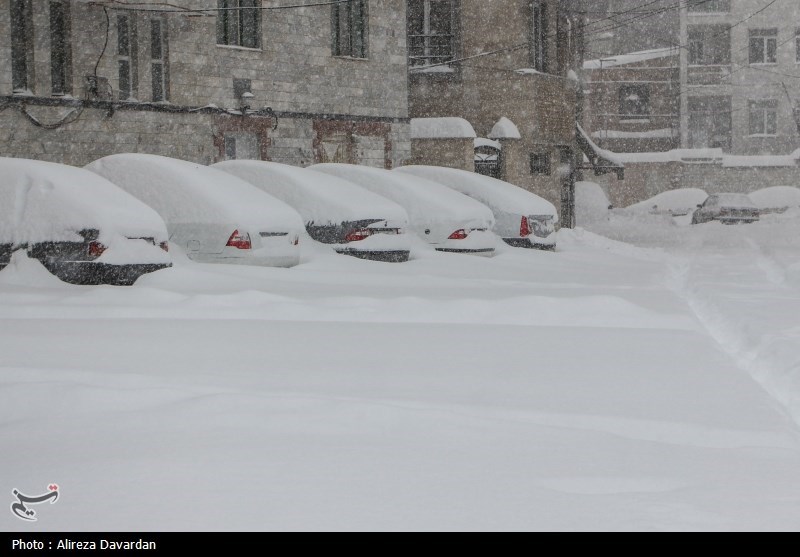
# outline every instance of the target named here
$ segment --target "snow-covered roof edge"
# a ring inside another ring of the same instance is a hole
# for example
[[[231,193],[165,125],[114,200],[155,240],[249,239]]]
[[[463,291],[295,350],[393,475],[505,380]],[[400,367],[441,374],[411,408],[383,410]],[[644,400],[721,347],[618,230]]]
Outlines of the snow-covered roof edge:
[[[679,55],[679,50],[673,47],[654,49],[613,56],[607,58],[584,61],[584,70],[602,69],[609,68],[636,63],[655,59],[666,58]]]
[[[724,167],[790,167],[800,165],[800,148],[789,155],[732,155],[726,154],[720,149],[678,149],[670,151],[643,153],[615,153],[616,157],[625,164],[671,162],[700,162],[720,164]]]
[[[491,139],[483,138],[476,138],[474,141],[474,148],[485,147],[490,147],[498,150],[502,150],[502,145],[497,141]]]
[[[516,124],[506,117],[501,117],[493,127],[488,136],[491,139],[521,139],[521,134]]]
[[[458,117],[444,117],[440,118],[415,118],[411,119],[411,139],[457,139],[461,138],[470,139],[474,139],[478,136],[471,124],[465,119]]]

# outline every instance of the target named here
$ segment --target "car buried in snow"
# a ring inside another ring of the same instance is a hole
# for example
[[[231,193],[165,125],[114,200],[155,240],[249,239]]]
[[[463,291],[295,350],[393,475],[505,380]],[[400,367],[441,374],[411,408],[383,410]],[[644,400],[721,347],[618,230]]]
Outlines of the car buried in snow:
[[[556,250],[556,235],[555,226],[559,219],[554,205],[538,196],[507,182],[472,172],[456,169],[432,166],[412,165],[398,168],[393,171],[400,174],[417,176],[442,184],[485,205],[493,212],[495,219],[494,233],[503,239],[506,244],[516,247]]]
[[[412,175],[403,175],[382,169],[349,164],[329,164],[312,165],[308,170],[338,177],[391,200],[403,207],[409,213],[410,229],[437,251],[485,256],[494,255],[496,248],[496,236],[490,231],[494,224],[494,216],[488,207],[443,185]]]
[[[156,212],[103,178],[85,170],[61,164],[21,159],[0,158],[0,173],[4,177],[0,183],[0,269],[9,264],[13,252],[23,251],[64,282],[85,285],[131,285],[142,275],[171,266],[166,225]]]
[[[692,224],[701,224],[713,221],[717,221],[727,225],[757,222],[760,218],[760,211],[747,195],[739,193],[720,193],[710,195],[703,203],[698,205],[692,216]]]
[[[106,157],[87,165],[87,169],[107,178],[157,211],[166,222],[171,242],[185,251],[188,258],[197,262],[279,267],[290,267],[298,264],[300,255],[299,236],[302,230],[302,222],[298,214],[287,205],[229,174],[202,165],[155,155],[131,154],[120,154]]]
[[[391,262],[407,262],[410,254],[410,241],[406,232],[409,218],[405,210],[393,202],[337,177],[279,163],[249,160],[232,160],[214,164],[213,168],[229,173],[280,199],[296,210],[302,217],[307,233],[313,240],[330,246],[338,253],[368,260]]]

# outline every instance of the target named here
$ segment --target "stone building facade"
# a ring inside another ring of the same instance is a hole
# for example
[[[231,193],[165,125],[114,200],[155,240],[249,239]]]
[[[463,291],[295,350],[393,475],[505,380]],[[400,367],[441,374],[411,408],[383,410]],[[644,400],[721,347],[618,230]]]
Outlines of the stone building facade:
[[[0,0],[0,156],[32,158],[78,165],[118,152],[140,152],[170,156],[205,164],[229,158],[256,158],[303,166],[317,162],[342,161],[389,168],[405,163],[410,153],[404,0],[364,0],[299,8],[297,0],[188,0],[126,2],[69,0]]]
[[[464,118],[475,131],[474,136],[453,137],[445,133],[438,137],[412,136],[412,163],[433,164],[483,172],[501,178],[544,197],[561,207],[563,224],[571,225],[575,173],[583,159],[576,141],[576,121],[581,92],[577,75],[582,59],[584,7],[580,1],[508,0],[489,2],[478,0],[408,0],[408,30],[410,115],[415,119]],[[435,129],[434,125],[419,129]]]

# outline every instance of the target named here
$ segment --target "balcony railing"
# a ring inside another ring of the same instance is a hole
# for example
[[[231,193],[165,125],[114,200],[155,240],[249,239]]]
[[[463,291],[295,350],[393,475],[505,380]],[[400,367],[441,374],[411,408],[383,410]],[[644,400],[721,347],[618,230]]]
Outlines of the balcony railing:
[[[422,66],[444,62],[453,59],[453,34],[415,34],[408,36],[408,48],[409,64],[412,66]]]
[[[731,75],[731,64],[715,64],[713,65],[692,65],[688,66],[687,81],[688,85],[723,85],[728,83],[728,79]]]

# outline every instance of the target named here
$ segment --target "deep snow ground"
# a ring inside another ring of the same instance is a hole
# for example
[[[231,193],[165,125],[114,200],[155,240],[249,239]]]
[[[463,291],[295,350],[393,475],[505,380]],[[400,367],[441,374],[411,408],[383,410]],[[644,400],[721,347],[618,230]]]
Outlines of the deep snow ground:
[[[784,219],[748,227],[619,226],[618,222],[590,223],[611,240],[583,230],[562,232],[558,254],[508,249],[492,260],[418,250],[415,261],[393,266],[316,253],[298,268],[286,270],[197,265],[179,259],[175,268],[146,277],[132,289],[63,286],[26,260],[0,273],[0,474],[11,504],[11,489],[39,492],[51,481],[61,485],[61,501],[38,509],[40,521],[31,526],[0,510],[0,528],[5,530],[354,529],[707,530],[800,529],[799,343],[800,259],[796,220]]]

